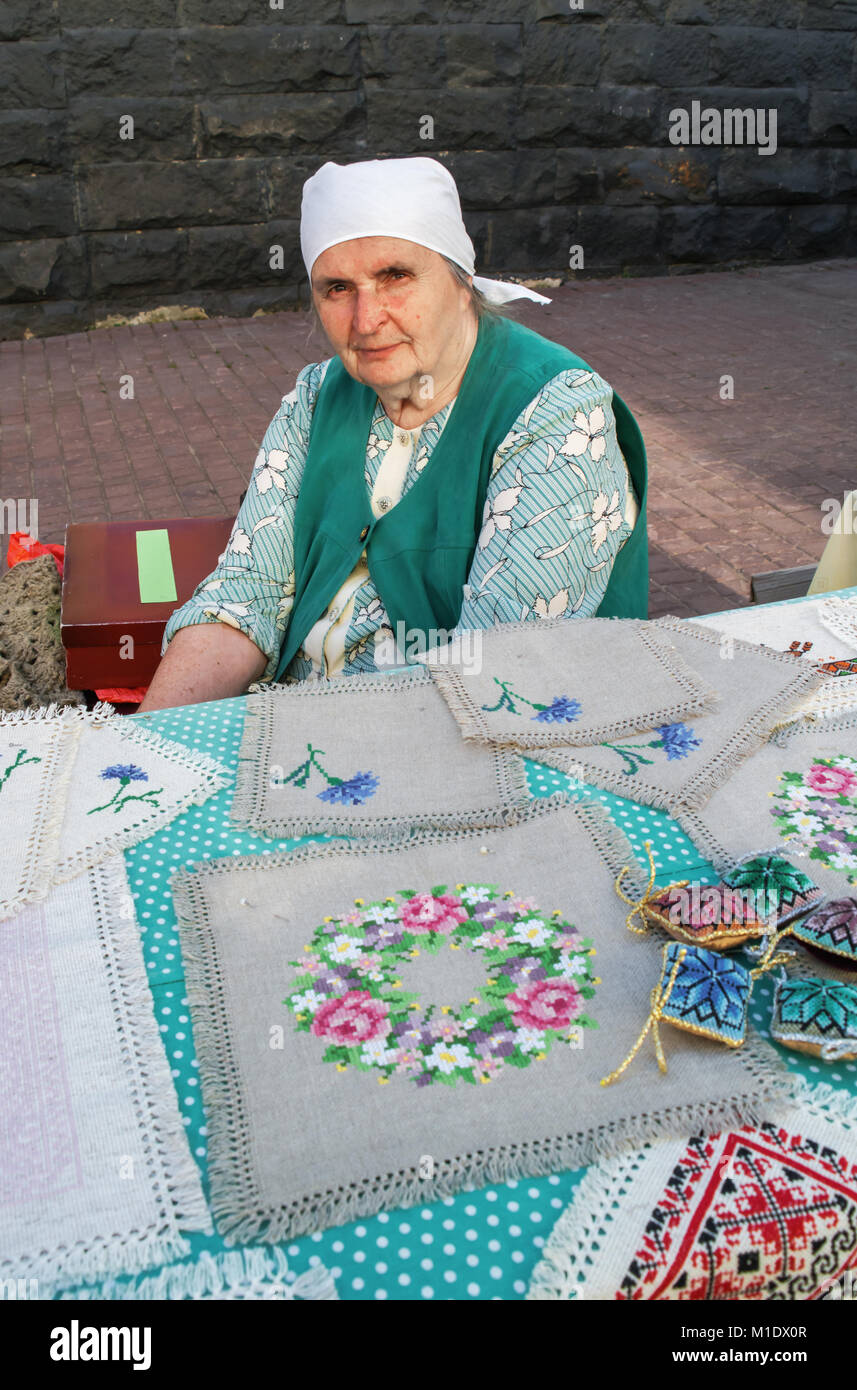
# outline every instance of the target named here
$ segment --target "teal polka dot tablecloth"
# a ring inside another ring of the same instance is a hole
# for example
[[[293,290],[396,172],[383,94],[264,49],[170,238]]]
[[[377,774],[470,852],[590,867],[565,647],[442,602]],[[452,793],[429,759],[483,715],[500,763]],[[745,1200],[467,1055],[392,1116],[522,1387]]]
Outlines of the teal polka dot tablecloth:
[[[333,1274],[340,1298],[360,1300],[449,1299],[473,1300],[522,1298],[554,1223],[571,1200],[585,1168],[542,1178],[510,1181],[408,1209],[386,1212],[277,1247],[254,1248],[259,1258],[280,1266],[280,1284],[289,1284],[322,1263]],[[159,1027],[174,1079],[190,1145],[206,1182],[207,1134],[169,878],[179,867],[200,859],[272,853],[305,840],[268,841],[234,830],[228,819],[233,787],[227,787],[203,805],[194,807],[125,855]],[[587,794],[603,801],[645,865],[644,841],[651,841],[660,884],[690,876],[713,882],[717,876],[670,817],[605,792],[586,787]],[[236,768],[246,701],[235,699],[138,716],[159,732]],[[170,1269],[73,1292],[98,1297],[140,1296],[144,1287],[160,1289],[154,1296],[181,1296],[192,1288],[191,1268],[212,1268],[235,1250],[216,1237],[190,1236],[191,1254],[171,1284]],[[783,1051],[790,1067],[812,1080],[824,1079],[857,1094],[857,1066],[851,1062],[832,1069],[796,1053]],[[527,763],[531,794],[540,798],[562,788],[584,786],[539,763]],[[763,1036],[769,1037],[771,982],[762,979],[754,995],[753,1024]],[[277,1290],[259,1286],[255,1296],[264,1297]]]

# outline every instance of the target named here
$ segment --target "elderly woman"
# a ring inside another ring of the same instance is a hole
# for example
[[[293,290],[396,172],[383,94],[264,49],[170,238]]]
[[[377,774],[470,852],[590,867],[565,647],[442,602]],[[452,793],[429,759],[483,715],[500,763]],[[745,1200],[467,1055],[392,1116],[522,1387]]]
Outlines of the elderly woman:
[[[517,297],[550,302],[523,287],[474,277],[474,256],[453,178],[435,159],[411,158],[323,166],[304,186],[300,235],[315,308],[335,356],[302,370],[264,437],[242,507],[217,568],[169,619],[162,657],[143,710],[240,694],[253,682],[370,672],[397,664],[459,632],[511,621],[594,616],[646,617],[648,580],[645,517],[646,463],[643,442],[631,413],[605,381],[569,350],[498,314],[495,305]]]

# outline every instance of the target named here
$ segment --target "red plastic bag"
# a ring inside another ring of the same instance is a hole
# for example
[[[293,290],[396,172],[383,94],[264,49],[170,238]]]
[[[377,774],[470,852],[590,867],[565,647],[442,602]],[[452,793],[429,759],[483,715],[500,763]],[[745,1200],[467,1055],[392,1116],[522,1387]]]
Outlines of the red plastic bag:
[[[28,561],[50,553],[54,559],[61,578],[63,574],[65,545],[44,545],[25,532],[12,532],[10,536],[7,554],[7,564],[9,568],[23,561]]]
[[[132,688],[113,688],[97,689],[94,693],[99,699],[112,704],[137,704],[141,703],[148,689],[148,686]]]

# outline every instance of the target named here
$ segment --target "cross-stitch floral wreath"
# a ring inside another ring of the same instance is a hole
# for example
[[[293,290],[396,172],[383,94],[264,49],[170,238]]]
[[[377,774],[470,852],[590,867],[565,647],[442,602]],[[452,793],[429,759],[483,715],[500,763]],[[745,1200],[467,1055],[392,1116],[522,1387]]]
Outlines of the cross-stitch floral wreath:
[[[381,1085],[401,1073],[419,1085],[490,1082],[508,1065],[523,1068],[544,1057],[556,1040],[579,1048],[583,1028],[599,1026],[583,1010],[600,982],[592,973],[593,946],[555,911],[549,918],[539,912],[534,902],[486,884],[458,884],[453,893],[441,884],[426,892],[403,890],[385,900],[366,904],[356,899],[354,911],[319,925],[302,960],[290,962],[300,971],[285,1002],[294,1014],[299,1029],[328,1042],[323,1059],[343,1071],[349,1066],[376,1074]],[[448,950],[477,950],[486,962],[486,979],[482,988],[461,1006],[424,1004],[402,986],[401,971],[423,951],[435,955]]]
[[[806,773],[784,771],[779,778],[782,788],[773,794],[775,801],[771,810],[782,837],[791,845],[798,845],[809,857],[845,874],[848,882],[857,885],[857,759],[844,755],[828,758],[818,758]]]

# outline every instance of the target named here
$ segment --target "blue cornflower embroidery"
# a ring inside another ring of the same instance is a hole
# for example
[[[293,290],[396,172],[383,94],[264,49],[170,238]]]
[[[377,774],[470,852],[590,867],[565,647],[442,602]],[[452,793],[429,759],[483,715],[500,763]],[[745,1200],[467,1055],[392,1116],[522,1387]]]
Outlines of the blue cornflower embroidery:
[[[106,780],[115,779],[121,780],[125,784],[131,781],[148,781],[148,774],[134,764],[127,765],[114,765],[104,769],[100,774],[101,778]]]
[[[357,772],[346,780],[327,774],[320,759],[325,756],[324,750],[316,749],[308,742],[307,749],[309,757],[285,777],[272,779],[271,785],[286,785],[293,782],[296,788],[302,789],[306,787],[313,770],[317,771],[329,785],[317,794],[317,798],[332,804],[347,805],[360,805],[374,795],[379,785],[379,778],[372,772]]]
[[[638,772],[641,765],[655,763],[653,758],[644,756],[642,750],[648,748],[657,749],[665,753],[668,761],[683,759],[702,745],[702,740],[696,737],[693,729],[680,722],[655,727],[660,738],[636,745],[617,745],[607,742],[600,745],[609,748],[618,753],[625,763],[623,770],[626,775],[633,776]]]
[[[578,700],[566,695],[554,697],[550,705],[532,701],[514,691],[510,682],[501,681],[496,676],[493,681],[499,686],[501,693],[496,706],[483,705],[481,709],[490,713],[504,710],[514,715],[520,715],[524,712],[516,707],[516,702],[526,705],[538,712],[530,718],[542,722],[573,722],[581,715],[582,706]]]
[[[318,799],[335,804],[360,805],[373,796],[379,785],[379,780],[372,772],[357,772],[351,778],[337,783],[333,783],[317,795]]]
[[[537,721],[544,722],[570,723],[575,721],[581,713],[581,706],[578,700],[565,696],[559,696],[554,698],[550,706],[541,708],[532,718]]]
[[[103,769],[99,775],[104,780],[116,780],[119,784],[110,800],[103,805],[92,808],[86,814],[90,814],[112,808],[115,813],[131,801],[143,801],[156,806],[160,805],[156,799],[163,792],[163,788],[149,789],[142,793],[127,793],[125,789],[133,782],[148,781],[148,773],[134,764],[116,764]]]
[[[692,750],[701,746],[701,740],[694,736],[694,731],[681,722],[658,726],[655,731],[660,735],[660,746],[665,750],[669,762],[687,757]],[[649,746],[658,746],[656,743]]]

